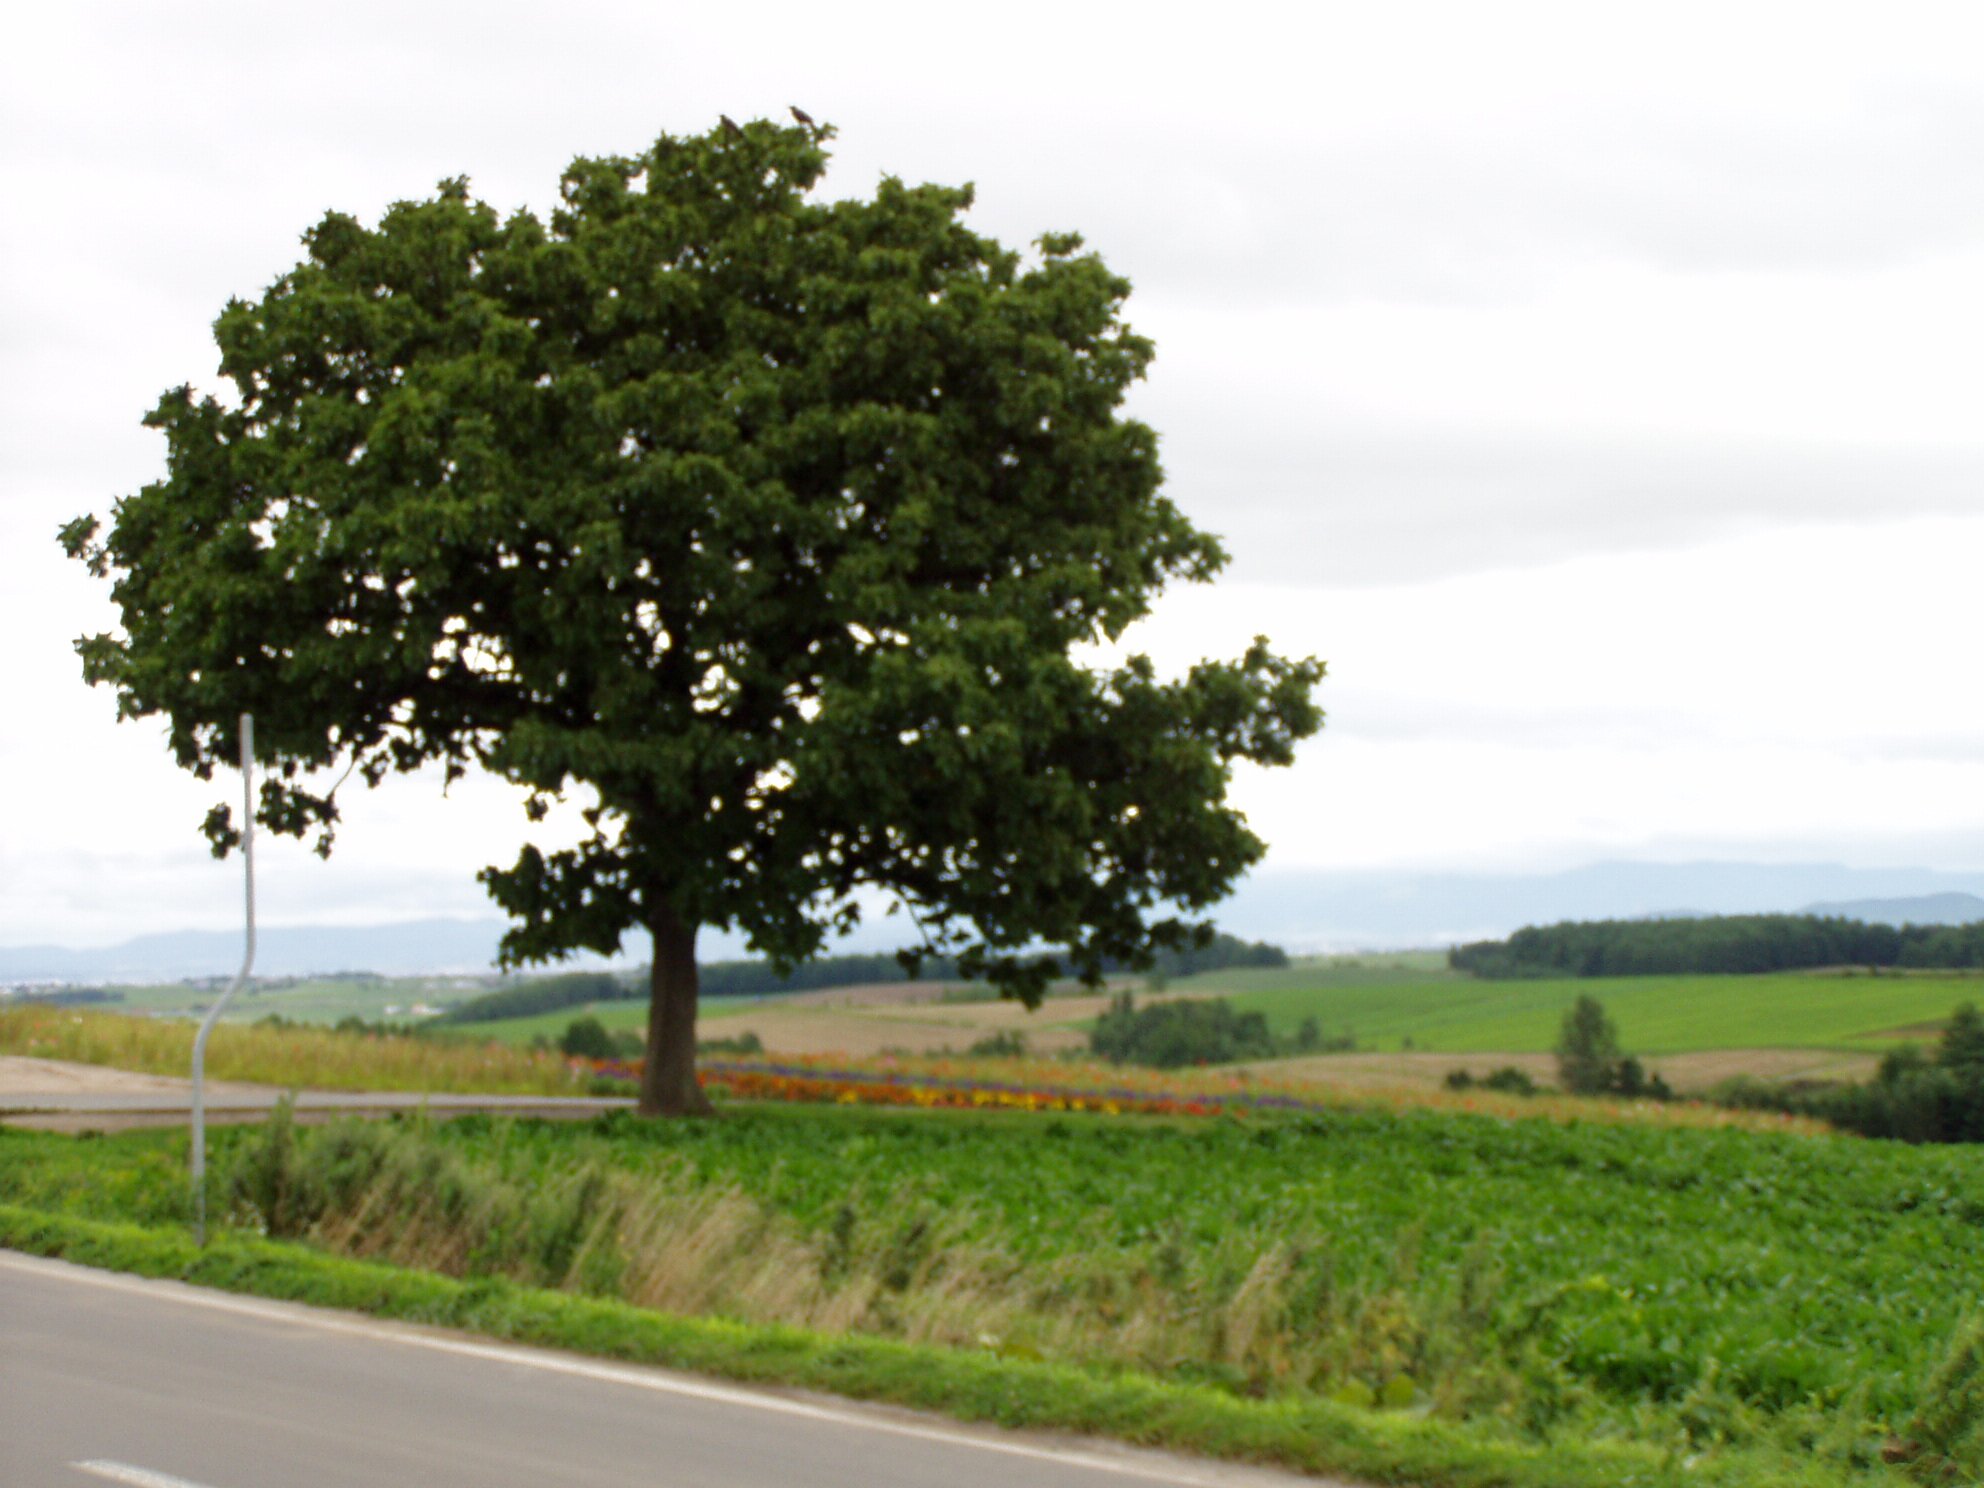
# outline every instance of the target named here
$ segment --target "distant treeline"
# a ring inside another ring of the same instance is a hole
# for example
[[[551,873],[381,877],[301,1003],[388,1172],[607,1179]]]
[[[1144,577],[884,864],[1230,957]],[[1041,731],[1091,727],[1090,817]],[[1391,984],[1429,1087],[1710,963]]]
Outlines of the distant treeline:
[[[18,1000],[53,1006],[75,1006],[125,1002],[124,992],[100,988],[28,989],[18,994]]]
[[[1713,1097],[1723,1104],[1742,1108],[1775,1110],[1812,1116],[1864,1135],[1918,1143],[1984,1143],[1984,1018],[1973,1003],[1956,1008],[1932,1053],[1907,1044],[1885,1055],[1873,1082],[1800,1088],[1739,1079],[1719,1087]]]
[[[630,981],[606,972],[581,972],[538,978],[462,1001],[430,1021],[433,1027],[495,1021],[531,1016],[597,1002],[629,999],[645,994],[645,987],[638,988]]]
[[[1502,941],[1482,941],[1450,950],[1450,966],[1485,979],[1776,972],[1831,966],[1861,966],[1879,968],[1963,969],[1984,967],[1984,922],[1955,926],[1892,926],[1842,918],[1805,915],[1753,915],[1692,918],[1571,922],[1521,929]]]
[[[766,960],[754,959],[704,963],[700,968],[701,994],[706,997],[769,995],[904,980],[904,968],[893,953],[821,957],[781,974]],[[539,978],[464,1001],[432,1021],[432,1025],[451,1026],[537,1015],[595,1002],[639,999],[647,996],[647,974],[642,971],[626,977],[602,972],[575,973]],[[1204,946],[1161,953],[1150,970],[1151,974],[1172,980],[1226,967],[1283,967],[1289,960],[1280,948],[1219,933]],[[930,956],[921,965],[917,981],[943,982],[960,980],[953,960]]]
[[[703,996],[765,995],[903,980],[906,974],[894,953],[824,957],[801,965],[782,975],[763,959],[708,963],[699,968]],[[1221,932],[1203,946],[1159,953],[1148,972],[1162,978],[1181,978],[1213,970],[1242,967],[1277,967],[1289,964],[1286,953],[1271,944],[1247,942]],[[947,957],[924,957],[915,980],[922,982],[952,982],[961,980],[954,960]],[[1132,969],[1119,963],[1105,961],[1104,970],[1112,974]]]
[[[1181,978],[1215,970],[1253,968],[1279,968],[1289,965],[1289,957],[1280,947],[1264,942],[1248,942],[1224,933],[1217,933],[1203,946],[1159,953],[1149,973],[1166,978]],[[1111,965],[1111,971],[1130,969]]]
[[[797,966],[782,975],[767,961],[755,959],[706,963],[699,969],[702,995],[716,997],[774,994],[908,980],[901,964],[893,953],[844,955],[821,958]],[[916,982],[957,980],[955,964],[948,958],[928,957],[922,961]]]

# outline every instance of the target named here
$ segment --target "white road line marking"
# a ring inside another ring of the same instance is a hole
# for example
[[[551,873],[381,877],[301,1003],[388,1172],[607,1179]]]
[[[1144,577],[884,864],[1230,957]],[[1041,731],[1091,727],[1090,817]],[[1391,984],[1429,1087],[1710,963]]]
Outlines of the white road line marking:
[[[135,1488],[205,1488],[205,1486],[179,1477],[108,1460],[73,1461],[70,1465],[74,1469]]]
[[[1194,1473],[1176,1466],[1129,1462],[1091,1452],[1045,1447],[915,1422],[893,1421],[855,1409],[843,1409],[725,1385],[675,1377],[650,1369],[596,1362],[516,1345],[485,1344],[327,1312],[303,1304],[257,1301],[169,1280],[136,1279],[74,1265],[0,1252],[0,1266],[277,1323],[425,1348],[442,1353],[540,1369],[547,1372],[928,1441],[1197,1488],[1229,1488],[1235,1477]],[[163,1477],[141,1480],[155,1488],[203,1488]],[[1329,1488],[1330,1480],[1316,1479],[1317,1488]]]

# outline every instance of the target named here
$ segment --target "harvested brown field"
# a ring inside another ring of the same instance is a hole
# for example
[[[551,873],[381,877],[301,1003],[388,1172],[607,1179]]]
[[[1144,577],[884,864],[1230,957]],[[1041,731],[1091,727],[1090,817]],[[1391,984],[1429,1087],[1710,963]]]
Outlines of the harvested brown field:
[[[1033,1011],[1012,1000],[942,1001],[946,983],[880,983],[829,989],[780,997],[777,1001],[726,1014],[720,1029],[725,1037],[754,1032],[771,1054],[872,1054],[894,1051],[917,1053],[964,1052],[977,1041],[1001,1032],[1023,1034],[1032,1053],[1051,1053],[1086,1047],[1085,1023],[1101,1015],[1109,1006],[1110,992],[1058,991]],[[1219,996],[1219,992],[1173,992],[1168,997]]]
[[[756,1034],[770,1054],[841,1054],[867,1056],[893,1051],[916,1053],[961,1052],[993,1030],[987,1024],[969,1019],[915,1016],[877,1011],[786,1007],[758,1009],[726,1019],[721,1030],[729,1038],[747,1031]],[[1044,1052],[1085,1045],[1084,1035],[1064,1025],[1014,1025],[1027,1034],[1029,1047]]]
[[[1465,1069],[1477,1080],[1498,1069],[1514,1066],[1542,1085],[1555,1085],[1555,1057],[1546,1053],[1405,1053],[1345,1053],[1253,1064],[1247,1068],[1262,1076],[1351,1089],[1437,1086],[1455,1069]],[[1770,1048],[1709,1051],[1651,1058],[1647,1065],[1680,1093],[1702,1092],[1725,1080],[1742,1075],[1773,1082],[1800,1080],[1866,1080],[1878,1066],[1876,1057],[1817,1049]]]

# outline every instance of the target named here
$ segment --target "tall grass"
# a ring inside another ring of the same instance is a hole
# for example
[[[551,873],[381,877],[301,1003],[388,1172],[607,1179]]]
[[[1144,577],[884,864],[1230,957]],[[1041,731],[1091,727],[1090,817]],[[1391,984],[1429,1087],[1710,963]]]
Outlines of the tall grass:
[[[559,1057],[496,1045],[340,1032],[320,1028],[220,1025],[207,1044],[206,1071],[212,1079],[267,1084],[285,1088],[564,1095],[582,1093],[581,1081]],[[141,1073],[187,1077],[196,1028],[191,1023],[138,1018],[83,1009],[29,1005],[0,1009],[0,1052],[113,1067]]]
[[[422,1120],[297,1128],[282,1114],[235,1149],[224,1183],[232,1220],[279,1238],[305,1238],[343,1255],[462,1277],[484,1276],[614,1298],[673,1314],[789,1324],[1094,1365],[1138,1368],[1249,1393],[1322,1393],[1354,1403],[1422,1404],[1462,1417],[1509,1409],[1521,1394],[1517,1364],[1490,1328],[1499,1277],[1483,1252],[1473,1252],[1443,1285],[1418,1276],[1415,1245],[1402,1248],[1393,1284],[1372,1288],[1343,1282],[1327,1235],[1307,1232],[1269,1238],[1238,1229],[1213,1246],[1173,1244],[1134,1268],[1095,1258],[1108,1248],[1077,1245],[1056,1258],[1024,1258],[968,1238],[970,1216],[933,1210],[908,1192],[843,1205],[819,1234],[808,1234],[734,1185],[700,1183],[684,1158],[635,1173],[591,1161],[548,1178],[507,1173],[500,1158],[471,1159]]]

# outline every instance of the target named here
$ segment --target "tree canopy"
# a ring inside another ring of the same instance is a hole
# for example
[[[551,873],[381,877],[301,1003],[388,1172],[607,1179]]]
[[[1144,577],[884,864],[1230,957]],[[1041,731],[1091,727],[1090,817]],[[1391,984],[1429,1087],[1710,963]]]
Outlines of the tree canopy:
[[[522,851],[481,878],[510,918],[506,962],[615,949],[634,926],[656,938],[643,1110],[700,1109],[693,1071],[697,928],[732,927],[781,965],[802,961],[861,918],[864,889],[908,908],[921,946],[1033,1003],[1050,979],[1192,943],[1202,911],[1264,850],[1224,793],[1236,760],[1280,766],[1318,725],[1319,662],[1278,658],[1265,643],[1166,680],[1144,656],[1091,667],[1082,649],[1119,639],[1169,581],[1211,579],[1225,555],[1164,496],[1155,433],[1119,410],[1153,351],[1120,317],[1129,286],[1071,234],[1048,234],[1022,254],[966,228],[971,190],[883,180],[871,197],[831,200],[817,192],[832,129],[756,122],[571,165],[550,215],[500,215],[455,179],[372,225],[333,211],[304,235],[305,258],[256,299],[231,301],[214,325],[229,396],[170,390],[146,420],[166,438],[164,477],[61,533],[67,551],[113,582],[122,630],[78,641],[86,679],[117,689],[121,717],[164,716],[177,763],[205,778],[236,751],[236,716],[251,711],[265,780],[257,821],[331,849],[339,782],[439,766],[449,780],[483,767],[526,788],[532,818],[579,791],[589,835],[572,848]],[[224,805],[205,824],[217,853],[239,841]]]
[[[1555,1050],[1561,1083],[1566,1091],[1578,1094],[1594,1094],[1608,1089],[1621,1056],[1616,1026],[1599,1001],[1588,994],[1581,994],[1563,1017]]]

